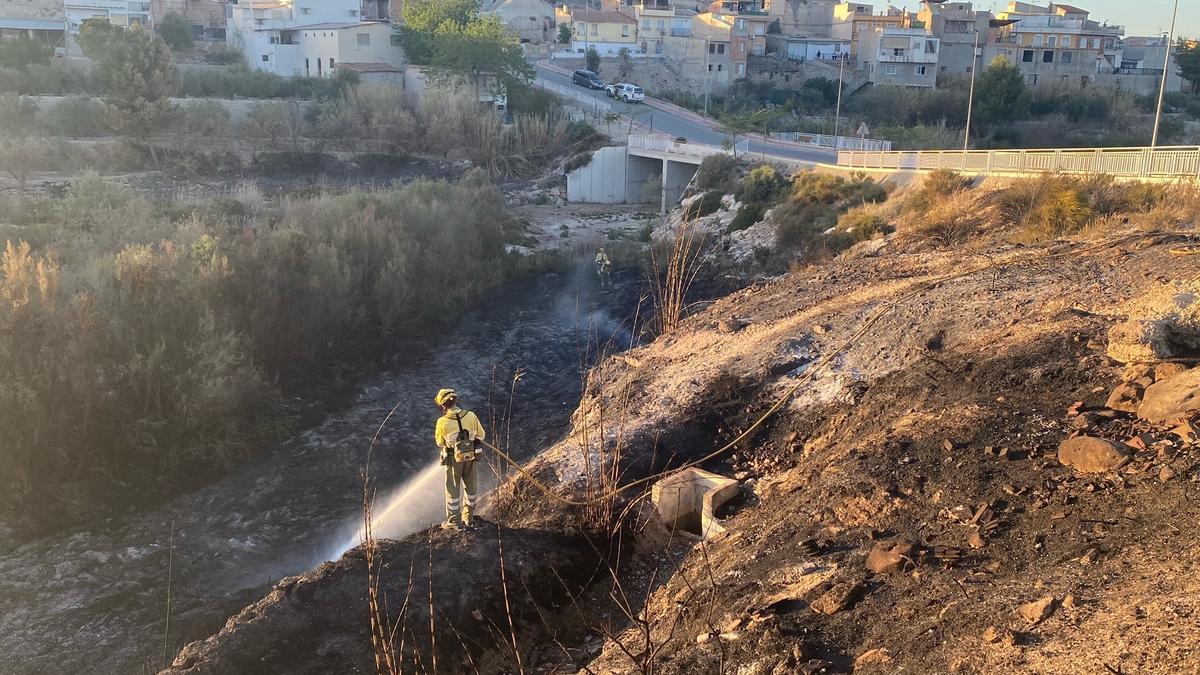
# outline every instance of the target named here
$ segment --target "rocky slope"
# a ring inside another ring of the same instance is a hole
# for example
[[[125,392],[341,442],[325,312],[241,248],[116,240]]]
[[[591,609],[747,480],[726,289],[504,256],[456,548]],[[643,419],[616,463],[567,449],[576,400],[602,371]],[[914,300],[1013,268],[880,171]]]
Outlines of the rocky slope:
[[[591,509],[564,507],[518,476],[497,490],[489,517],[500,523],[508,569],[523,576],[500,584],[495,530],[489,528],[464,540],[426,533],[385,546],[386,584],[393,614],[405,593],[413,554],[421,590],[422,546],[434,557],[435,614],[449,618],[434,629],[444,672],[733,672],[1192,673],[1200,669],[1200,584],[1190,572],[1200,563],[1200,458],[1195,437],[1196,391],[1198,255],[1177,255],[1186,235],[1131,231],[1037,246],[1006,244],[999,235],[949,252],[893,238],[863,243],[830,263],[751,286],[690,316],[680,330],[607,361],[594,375],[568,438],[543,452],[529,470],[562,495],[595,492],[596,461],[620,451],[619,480],[625,483],[709,454],[733,440],[799,383],[779,411],[704,467],[740,479],[741,495],[723,508],[727,533],[705,541],[657,519],[636,489]],[[307,662],[346,672],[372,669],[367,640],[364,565],[353,553],[338,563],[288,581],[209,640],[185,649],[172,672],[313,672]],[[414,613],[404,657],[412,671],[429,658],[429,632]],[[623,520],[612,540],[582,535],[608,508]],[[449,589],[438,585],[464,565],[479,572]],[[515,629],[510,631],[499,600],[507,587]],[[488,625],[460,642],[451,628]],[[445,669],[457,650],[461,670]],[[336,646],[340,661],[322,661]]]

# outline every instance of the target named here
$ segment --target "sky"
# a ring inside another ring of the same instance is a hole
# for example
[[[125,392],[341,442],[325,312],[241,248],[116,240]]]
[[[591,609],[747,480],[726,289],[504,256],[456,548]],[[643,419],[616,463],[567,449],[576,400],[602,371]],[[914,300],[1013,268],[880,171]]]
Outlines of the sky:
[[[1069,4],[1089,11],[1091,19],[1126,26],[1126,36],[1142,36],[1157,35],[1168,32],[1174,0],[1062,0],[1064,4]],[[1176,27],[1176,35],[1200,39],[1200,0],[1179,0],[1179,11]],[[976,0],[976,8],[986,8],[994,1],[996,10],[1003,10],[1008,4],[1007,0]],[[1038,0],[1037,4],[1049,4]]]

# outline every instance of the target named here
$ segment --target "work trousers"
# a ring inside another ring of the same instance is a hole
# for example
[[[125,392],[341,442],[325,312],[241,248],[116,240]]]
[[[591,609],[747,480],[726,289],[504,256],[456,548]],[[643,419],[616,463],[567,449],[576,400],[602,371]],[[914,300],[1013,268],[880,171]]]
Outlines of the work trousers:
[[[463,524],[469,523],[475,506],[477,493],[476,466],[480,460],[465,462],[454,462],[451,456],[447,461],[445,468],[446,478],[445,482],[446,518],[449,523],[458,520],[461,508]]]

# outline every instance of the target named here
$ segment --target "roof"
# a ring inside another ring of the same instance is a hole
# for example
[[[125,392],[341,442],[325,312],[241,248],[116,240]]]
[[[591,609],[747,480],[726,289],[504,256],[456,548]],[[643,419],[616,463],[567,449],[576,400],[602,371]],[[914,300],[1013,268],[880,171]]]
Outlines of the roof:
[[[367,26],[382,25],[386,25],[388,22],[376,21],[352,21],[350,22],[330,22],[292,26],[282,26],[271,28],[266,28],[256,29],[256,31],[269,30],[267,31],[282,30],[335,30]]]
[[[571,14],[572,21],[579,21],[595,23],[613,23],[636,24],[636,20],[632,17],[617,11],[602,10],[572,9]]]
[[[348,63],[342,62],[337,67],[354,71],[360,73],[403,73],[405,69],[386,63]]]
[[[0,17],[0,29],[29,30],[65,30],[66,27],[65,20],[26,19],[6,18]]]
[[[1070,14],[1089,14],[1089,11],[1065,4],[1053,3],[1053,9],[1061,10],[1065,13]]]

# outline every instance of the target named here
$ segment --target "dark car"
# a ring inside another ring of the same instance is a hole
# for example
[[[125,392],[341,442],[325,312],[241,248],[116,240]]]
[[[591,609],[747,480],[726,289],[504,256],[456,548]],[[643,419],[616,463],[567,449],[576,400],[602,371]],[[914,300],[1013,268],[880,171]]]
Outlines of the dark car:
[[[575,71],[572,76],[572,83],[591,89],[597,89],[604,90],[605,84],[597,74],[589,70],[580,69]]]

